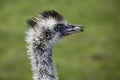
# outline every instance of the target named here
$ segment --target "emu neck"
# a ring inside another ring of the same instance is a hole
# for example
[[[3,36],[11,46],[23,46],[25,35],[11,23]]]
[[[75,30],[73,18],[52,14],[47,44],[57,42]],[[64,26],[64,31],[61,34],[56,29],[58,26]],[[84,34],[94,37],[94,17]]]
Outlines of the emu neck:
[[[33,51],[32,49],[30,56],[32,66],[33,74],[33,79],[36,80],[58,80],[57,77],[54,64],[52,57],[52,47],[47,48],[43,46],[40,44],[36,47],[34,47],[32,46]]]

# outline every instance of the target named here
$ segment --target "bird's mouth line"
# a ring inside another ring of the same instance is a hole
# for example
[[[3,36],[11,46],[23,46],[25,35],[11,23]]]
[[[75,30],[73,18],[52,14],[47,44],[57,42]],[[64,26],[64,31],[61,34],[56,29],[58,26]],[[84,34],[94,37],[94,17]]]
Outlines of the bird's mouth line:
[[[70,30],[66,32],[65,31],[62,35],[66,36],[71,34],[76,33],[83,32],[85,30],[83,29],[79,29],[77,30]]]
[[[69,25],[61,32],[61,36],[65,36],[70,35],[76,33],[83,32],[84,30],[84,26],[82,25]]]
[[[75,29],[67,31],[67,33],[72,33],[83,32],[85,30],[81,29],[73,30]]]

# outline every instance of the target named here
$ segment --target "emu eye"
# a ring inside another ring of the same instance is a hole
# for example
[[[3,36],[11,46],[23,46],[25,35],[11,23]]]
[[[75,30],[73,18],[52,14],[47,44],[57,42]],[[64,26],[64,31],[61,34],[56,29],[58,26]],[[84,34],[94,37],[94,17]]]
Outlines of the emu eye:
[[[51,35],[50,32],[45,32],[45,36],[47,40],[48,38],[48,40],[51,39]]]
[[[62,31],[61,30],[64,25],[62,24],[57,24],[59,25],[55,25],[57,26],[53,29],[58,32],[58,31]]]

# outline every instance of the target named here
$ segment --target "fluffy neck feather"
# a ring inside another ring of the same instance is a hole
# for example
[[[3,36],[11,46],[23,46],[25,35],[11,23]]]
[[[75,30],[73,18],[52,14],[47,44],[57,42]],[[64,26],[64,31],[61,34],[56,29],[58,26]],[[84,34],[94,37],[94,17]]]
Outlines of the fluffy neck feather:
[[[31,61],[32,68],[33,72],[33,79],[36,80],[58,80],[57,75],[55,69],[54,63],[52,57],[52,46],[50,45],[45,45],[44,42],[40,41],[42,42],[32,41],[28,42],[30,41],[27,38],[28,44],[28,54]]]

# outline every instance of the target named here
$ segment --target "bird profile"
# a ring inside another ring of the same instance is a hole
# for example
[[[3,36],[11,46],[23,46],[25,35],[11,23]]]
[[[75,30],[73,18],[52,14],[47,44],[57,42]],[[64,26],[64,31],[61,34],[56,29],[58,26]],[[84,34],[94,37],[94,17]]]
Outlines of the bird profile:
[[[32,19],[27,20],[28,26],[29,26],[26,31],[26,38],[28,53],[29,58],[31,62],[33,74],[33,79],[36,80],[58,80],[57,73],[55,67],[55,66],[52,55],[52,50],[55,44],[60,40],[66,36],[70,35],[77,32],[81,32],[85,31],[82,29],[84,28],[83,25],[74,25],[70,24],[65,20],[64,19],[62,15],[57,12],[53,10],[48,10],[43,12],[34,18]]]

